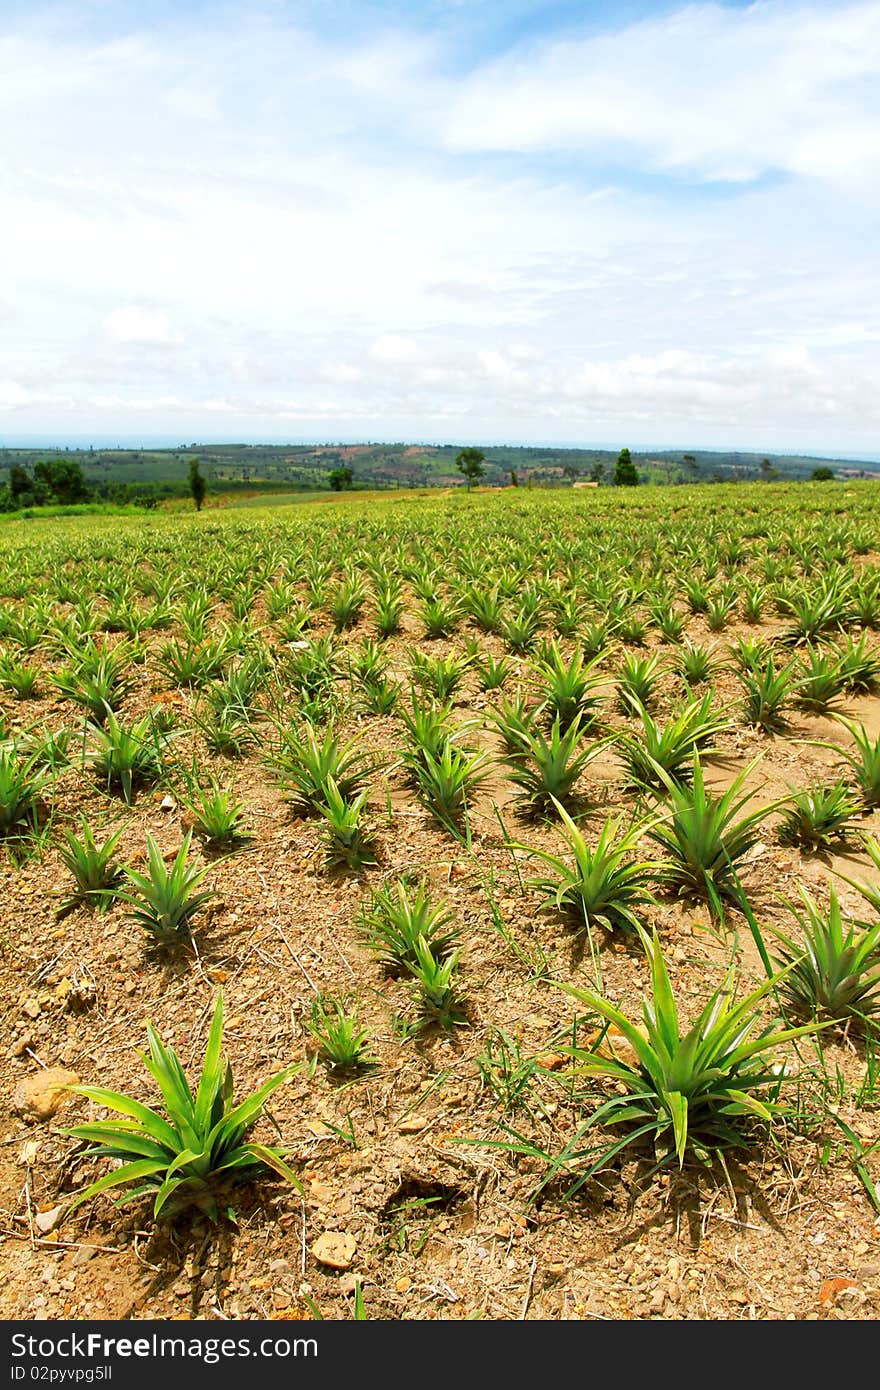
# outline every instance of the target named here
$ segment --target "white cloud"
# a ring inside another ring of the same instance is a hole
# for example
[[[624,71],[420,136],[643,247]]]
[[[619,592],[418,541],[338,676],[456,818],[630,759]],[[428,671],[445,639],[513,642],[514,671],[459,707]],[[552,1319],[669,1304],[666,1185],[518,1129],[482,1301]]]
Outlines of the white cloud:
[[[567,151],[715,180],[749,180],[769,171],[791,171],[835,180],[875,169],[880,155],[880,104],[876,85],[880,72],[880,7],[873,1],[843,5],[761,3],[742,8],[700,3],[608,33],[584,39],[540,39],[476,71],[459,89],[443,126],[446,147],[456,151]]]
[[[368,355],[373,361],[385,365],[395,365],[416,362],[421,358],[422,352],[418,344],[411,339],[399,334],[386,334],[380,336],[370,345]]]
[[[111,342],[118,344],[140,344],[166,346],[180,343],[182,339],[172,324],[167,313],[157,310],[151,310],[136,306],[122,306],[112,311],[104,320],[104,329]]]

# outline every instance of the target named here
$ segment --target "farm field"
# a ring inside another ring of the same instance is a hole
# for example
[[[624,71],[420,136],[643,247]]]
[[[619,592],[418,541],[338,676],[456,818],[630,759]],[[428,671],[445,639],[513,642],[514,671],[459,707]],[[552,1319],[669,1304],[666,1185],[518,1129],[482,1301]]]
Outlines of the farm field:
[[[8,523],[0,528],[0,971],[5,1009],[0,1046],[0,1314],[3,1318],[874,1319],[880,1311],[880,1059],[876,1039],[880,954],[880,484],[844,483],[328,498],[326,505]]]

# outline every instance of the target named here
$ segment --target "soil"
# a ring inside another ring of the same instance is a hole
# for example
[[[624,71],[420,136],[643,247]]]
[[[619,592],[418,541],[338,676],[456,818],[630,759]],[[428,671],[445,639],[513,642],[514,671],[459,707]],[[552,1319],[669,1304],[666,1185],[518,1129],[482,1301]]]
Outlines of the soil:
[[[370,717],[351,707],[340,729],[386,763],[369,781],[380,863],[357,874],[326,868],[318,821],[296,816],[255,752],[225,761],[185,732],[175,751],[232,782],[247,811],[247,839],[223,858],[193,841],[215,895],[196,918],[191,945],[157,952],[117,901],[103,915],[83,906],[58,912],[72,885],[50,835],[41,855],[7,852],[0,864],[0,984],[6,1004],[0,1056],[0,1316],[6,1319],[350,1319],[359,1282],[368,1317],[378,1319],[874,1319],[880,1310],[880,1220],[864,1184],[880,1177],[876,1150],[859,1174],[841,1120],[869,1151],[880,1139],[880,1117],[870,1055],[858,1040],[833,1029],[818,1046],[804,1041],[790,1089],[800,1122],[774,1126],[771,1138],[712,1165],[661,1169],[626,1157],[569,1196],[575,1174],[561,1172],[535,1195],[547,1165],[510,1150],[511,1130],[558,1154],[595,1105],[563,1051],[574,1035],[583,1045],[582,1007],[551,981],[595,983],[590,947],[528,887],[529,848],[561,849],[555,824],[523,817],[500,767],[471,798],[469,848],[436,823],[411,790],[398,763],[403,729],[397,716]],[[234,1222],[193,1216],[155,1225],[147,1200],[116,1209],[106,1195],[65,1214],[71,1197],[107,1169],[64,1131],[95,1113],[89,1101],[74,1095],[46,1122],[15,1115],[11,1099],[21,1079],[51,1066],[155,1104],[155,1093],[140,1057],[148,1019],[178,1052],[190,1077],[197,1076],[219,986],[226,1008],[225,1046],[240,1097],[295,1059],[302,1069],[273,1096],[255,1134],[286,1148],[303,1190],[273,1178],[236,1191]],[[425,875],[435,896],[449,903],[464,934],[460,974],[466,1014],[458,1026],[411,1030],[416,1014],[410,985],[378,965],[358,926],[359,912],[374,887],[405,874]],[[847,772],[840,755],[822,743],[849,744],[838,722],[794,712],[784,733],[770,738],[736,718],[705,763],[710,784],[721,788],[752,763],[748,784],[766,804],[819,777],[826,783]],[[666,895],[644,918],[659,931],[681,1007],[696,1014],[733,958],[746,989],[764,977],[745,918],[733,909],[719,928],[702,902]],[[873,811],[829,855],[779,844],[773,813],[743,872],[743,883],[760,922],[792,925],[784,899],[797,901],[799,883],[824,900],[832,873],[878,878],[856,832],[880,833],[880,813]],[[52,814],[59,827],[84,813],[109,830],[123,826],[119,859],[142,868],[147,831],[172,858],[191,823],[176,789],[143,789],[129,808],[74,766],[59,777]],[[356,1003],[376,1064],[353,1075],[339,1075],[320,1058],[306,1026],[317,990]],[[504,1110],[479,1069],[494,1029],[502,1029],[537,1066],[526,1108]],[[637,1019],[649,975],[637,941],[616,935],[599,941],[602,987],[624,1012]],[[579,789],[587,832],[613,810],[633,810],[618,760],[609,752],[590,766]],[[147,662],[124,699],[125,719],[168,701],[188,729],[193,692],[169,689]],[[43,684],[39,697],[6,705],[18,728],[75,723],[80,713]],[[393,675],[403,673],[413,644],[437,654],[460,649],[466,630],[430,643],[408,609],[402,633],[385,644]],[[455,698],[457,717],[482,720],[495,699],[470,671]],[[842,712],[880,734],[880,702],[872,694],[845,701]],[[719,636],[689,614],[685,635],[720,646],[753,629],[735,621]],[[682,700],[682,683],[668,670],[655,705],[660,718]],[[734,706],[740,689],[731,671],[719,673],[716,704]],[[339,642],[354,648],[372,631],[367,614]],[[497,753],[499,740],[485,727],[475,727],[469,742]],[[649,630],[646,644],[671,667],[674,651]],[[837,881],[845,909],[865,909],[856,890]],[[500,638],[480,635],[482,649],[502,655]],[[756,630],[771,636],[781,627],[774,619]],[[608,702],[612,726],[628,723]],[[250,621],[271,630],[258,607]],[[320,618],[308,639],[330,630]]]

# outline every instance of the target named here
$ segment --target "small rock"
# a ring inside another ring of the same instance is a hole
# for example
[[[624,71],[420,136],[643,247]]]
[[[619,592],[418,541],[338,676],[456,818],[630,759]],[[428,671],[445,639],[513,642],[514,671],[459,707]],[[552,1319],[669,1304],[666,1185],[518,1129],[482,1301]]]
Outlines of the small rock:
[[[41,1015],[41,1004],[36,1000],[31,998],[26,1000],[22,1006],[22,1013],[32,1020],[38,1019]]]
[[[356,1241],[350,1234],[339,1232],[325,1232],[312,1244],[311,1251],[316,1261],[320,1264],[333,1269],[346,1270],[351,1266],[356,1249]]]
[[[426,1117],[414,1115],[402,1120],[398,1125],[398,1132],[402,1134],[415,1134],[420,1132],[427,1127],[428,1121]]]
[[[47,1210],[36,1212],[34,1219],[37,1229],[43,1234],[47,1234],[54,1230],[62,1221],[67,1208],[66,1204],[62,1203]]]
[[[169,812],[175,809],[175,804],[174,799],[169,795],[165,795],[160,803],[160,809],[165,812]]]
[[[649,1303],[649,1309],[651,1313],[662,1313],[666,1300],[666,1291],[662,1288],[656,1288],[651,1296]]]
[[[96,1257],[100,1252],[100,1247],[90,1245],[86,1246],[84,1245],[77,1249],[72,1260],[73,1265],[79,1267],[88,1263]]]
[[[55,1067],[43,1070],[22,1079],[16,1087],[13,1096],[13,1107],[19,1114],[42,1120],[51,1119],[62,1104],[70,1098],[67,1088],[79,1084],[79,1076],[74,1072],[63,1068]]]
[[[11,1058],[18,1058],[24,1056],[26,1052],[34,1047],[34,1041],[30,1036],[25,1035],[10,1046],[6,1055]]]
[[[33,1166],[39,1151],[39,1145],[36,1141],[30,1140],[24,1144],[21,1154],[21,1163],[29,1167]]]

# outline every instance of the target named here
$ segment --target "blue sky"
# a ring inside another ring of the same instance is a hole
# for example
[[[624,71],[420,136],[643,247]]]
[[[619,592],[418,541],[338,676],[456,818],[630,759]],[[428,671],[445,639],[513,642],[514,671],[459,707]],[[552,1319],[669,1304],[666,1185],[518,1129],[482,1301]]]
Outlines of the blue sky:
[[[25,436],[386,439],[630,444],[880,454],[880,2],[769,0],[757,4],[533,3],[528,0],[428,0],[424,3],[191,3],[3,0],[0,20],[0,441]]]

